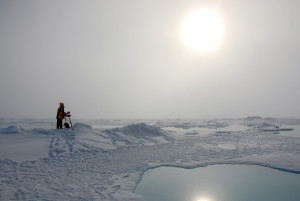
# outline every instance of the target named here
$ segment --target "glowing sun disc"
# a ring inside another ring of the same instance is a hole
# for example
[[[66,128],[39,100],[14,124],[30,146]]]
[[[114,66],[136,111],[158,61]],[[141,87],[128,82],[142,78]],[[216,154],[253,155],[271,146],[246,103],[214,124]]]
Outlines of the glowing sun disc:
[[[185,44],[191,49],[198,52],[205,52],[216,48],[221,42],[223,35],[223,24],[221,19],[217,13],[213,10],[203,9],[192,12],[184,19],[180,29],[181,31],[181,36]]]

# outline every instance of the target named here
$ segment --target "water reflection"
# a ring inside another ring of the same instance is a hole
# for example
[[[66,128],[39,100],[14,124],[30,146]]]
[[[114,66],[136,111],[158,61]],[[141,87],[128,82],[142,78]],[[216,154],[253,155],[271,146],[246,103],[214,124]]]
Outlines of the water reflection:
[[[298,201],[300,196],[299,185],[300,187],[300,174],[294,174],[260,166],[238,165],[215,165],[202,168],[190,169],[163,167],[148,171],[144,175],[142,180],[137,187],[135,193],[142,195],[146,201],[218,201],[251,201],[255,200],[274,201]]]

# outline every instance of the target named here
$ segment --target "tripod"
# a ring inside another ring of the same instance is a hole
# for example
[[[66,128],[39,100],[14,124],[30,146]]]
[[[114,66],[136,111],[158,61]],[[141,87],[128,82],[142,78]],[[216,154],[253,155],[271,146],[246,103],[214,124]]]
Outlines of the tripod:
[[[64,125],[66,128],[70,128],[71,125],[71,129],[73,130],[71,119],[70,116],[71,118],[71,114],[68,110],[67,114],[66,112],[65,114],[64,118],[65,116],[65,121]],[[69,124],[70,122],[70,125]]]

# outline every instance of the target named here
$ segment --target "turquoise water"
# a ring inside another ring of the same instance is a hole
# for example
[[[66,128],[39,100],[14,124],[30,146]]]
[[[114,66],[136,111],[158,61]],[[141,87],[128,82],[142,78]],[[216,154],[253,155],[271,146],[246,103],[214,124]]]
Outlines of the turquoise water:
[[[143,196],[146,201],[300,201],[300,174],[291,173],[261,166],[247,165],[213,165],[211,166],[192,169],[188,169],[168,167],[161,167],[147,171],[143,176],[141,181],[137,186],[135,193]]]

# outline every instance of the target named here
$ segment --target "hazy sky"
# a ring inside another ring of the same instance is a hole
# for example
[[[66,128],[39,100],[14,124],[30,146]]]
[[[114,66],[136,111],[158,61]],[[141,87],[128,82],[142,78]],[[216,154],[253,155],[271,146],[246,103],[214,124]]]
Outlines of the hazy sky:
[[[173,0],[94,0],[85,1],[73,0],[0,0],[0,117],[55,118],[59,102],[64,102],[67,110],[72,112],[74,118],[204,118],[245,117],[251,115],[260,115],[264,117],[300,117],[300,0],[225,0],[221,1],[213,0],[207,1]],[[212,7],[219,3],[218,11],[224,24],[224,35],[222,43],[219,48],[207,53],[196,53],[187,48],[180,37],[179,28],[184,17],[193,10],[204,6]]]

